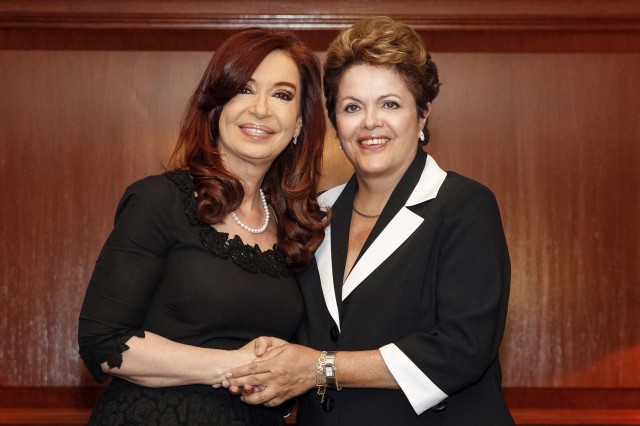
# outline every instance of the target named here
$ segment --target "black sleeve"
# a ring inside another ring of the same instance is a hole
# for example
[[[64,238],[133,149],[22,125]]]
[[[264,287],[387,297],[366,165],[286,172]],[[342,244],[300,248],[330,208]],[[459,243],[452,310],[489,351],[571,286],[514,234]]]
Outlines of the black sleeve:
[[[443,392],[451,395],[478,381],[497,356],[505,325],[510,281],[510,261],[497,203],[494,196],[487,188],[477,184],[467,186],[453,196],[442,225],[442,237],[439,249],[436,296],[437,300],[437,325],[431,330],[410,335],[395,343]]]
[[[122,362],[122,352],[128,349],[125,343],[133,336],[144,337],[142,327],[148,305],[163,271],[165,254],[171,243],[170,230],[171,201],[173,192],[172,184],[165,176],[153,176],[134,183],[125,192],[117,208],[115,225],[99,256],[88,287],[80,314],[78,336],[81,357],[96,379],[103,380],[107,377],[101,370],[101,364],[107,362],[110,367],[119,367]]]

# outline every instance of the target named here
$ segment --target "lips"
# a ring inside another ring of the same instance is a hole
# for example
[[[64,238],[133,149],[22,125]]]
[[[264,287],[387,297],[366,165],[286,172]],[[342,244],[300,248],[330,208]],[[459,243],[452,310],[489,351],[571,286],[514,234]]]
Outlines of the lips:
[[[240,126],[240,129],[247,133],[252,135],[259,136],[271,135],[276,132],[268,126],[253,124],[245,124]]]
[[[368,137],[364,137],[358,138],[358,143],[361,145],[369,147],[381,146],[384,145],[390,141],[390,138],[389,138],[385,136],[366,136]]]

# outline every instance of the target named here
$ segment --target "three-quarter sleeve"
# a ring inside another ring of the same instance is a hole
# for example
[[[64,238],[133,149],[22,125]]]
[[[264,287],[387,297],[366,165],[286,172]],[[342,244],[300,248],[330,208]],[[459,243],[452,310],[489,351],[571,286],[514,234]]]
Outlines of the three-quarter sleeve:
[[[123,352],[128,349],[126,342],[133,336],[144,337],[143,324],[147,308],[163,271],[165,254],[171,243],[171,207],[172,197],[170,181],[163,176],[153,176],[132,184],[125,192],[117,208],[114,228],[101,251],[87,289],[80,315],[78,337],[81,358],[97,380],[104,380],[105,376],[100,367],[105,362],[112,368],[121,366]]]
[[[417,413],[422,412],[448,395],[452,395],[479,381],[496,359],[505,326],[510,280],[510,261],[497,203],[492,193],[486,188],[478,184],[465,186],[453,196],[447,207],[442,225],[437,266],[435,291],[437,323],[432,329],[409,335],[394,343],[424,375],[428,398],[418,395],[407,395],[410,400],[420,401],[413,405]],[[404,365],[390,366],[390,370],[410,371],[405,361]],[[391,362],[391,356],[385,356],[385,362]],[[412,391],[402,388],[405,393]]]

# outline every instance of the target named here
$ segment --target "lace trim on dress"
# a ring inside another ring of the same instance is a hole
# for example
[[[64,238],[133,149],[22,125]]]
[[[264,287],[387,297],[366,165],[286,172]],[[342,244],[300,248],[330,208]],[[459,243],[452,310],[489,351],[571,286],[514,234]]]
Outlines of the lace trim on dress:
[[[195,192],[196,188],[188,171],[184,170],[175,170],[163,173],[185,194],[184,204],[185,213],[191,226],[201,226],[200,237],[203,245],[212,253],[224,259],[231,258],[233,262],[245,270],[254,273],[259,271],[275,277],[290,276],[291,272],[282,254],[275,245],[272,249],[262,251],[258,245],[252,246],[245,244],[239,236],[229,237],[228,233],[220,232],[205,222],[198,216]]]
[[[135,329],[129,329],[106,337],[105,341],[98,345],[84,346],[80,346],[80,354],[85,363],[96,380],[103,381],[109,376],[103,372],[101,366],[103,362],[106,362],[109,368],[117,368],[121,367],[123,359],[121,354],[130,348],[125,344],[133,335],[144,339],[145,335],[143,330]]]

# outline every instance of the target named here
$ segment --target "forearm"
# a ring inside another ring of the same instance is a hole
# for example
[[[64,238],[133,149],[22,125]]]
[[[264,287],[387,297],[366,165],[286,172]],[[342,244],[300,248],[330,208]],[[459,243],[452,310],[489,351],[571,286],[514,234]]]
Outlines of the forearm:
[[[350,351],[338,352],[335,357],[336,373],[336,377],[340,387],[357,388],[400,389],[398,384],[387,367],[382,356],[378,350],[370,350],[368,351]]]
[[[235,368],[228,373],[224,386],[236,389],[244,389],[245,393],[242,400],[251,404],[264,404],[270,406],[278,405],[286,400],[304,393],[316,387],[316,380],[321,379],[319,384],[324,384],[324,377],[317,377],[318,367],[326,367],[319,359],[322,352],[299,345],[290,344],[279,348],[267,354],[263,360],[247,365]],[[339,387],[362,388],[397,389],[400,387],[391,374],[378,350],[368,351],[340,352],[336,355],[335,364],[337,371],[336,375]],[[262,390],[255,392],[257,388]]]
[[[153,333],[145,332],[145,338],[133,337],[127,341],[128,350],[124,351],[122,365],[118,368],[109,368],[106,363],[102,364],[102,368],[105,373],[122,378],[141,385],[151,387],[160,387],[196,384],[219,385],[223,380],[225,371],[235,366],[252,362],[253,356],[249,351],[229,351],[203,348],[177,343]]]

